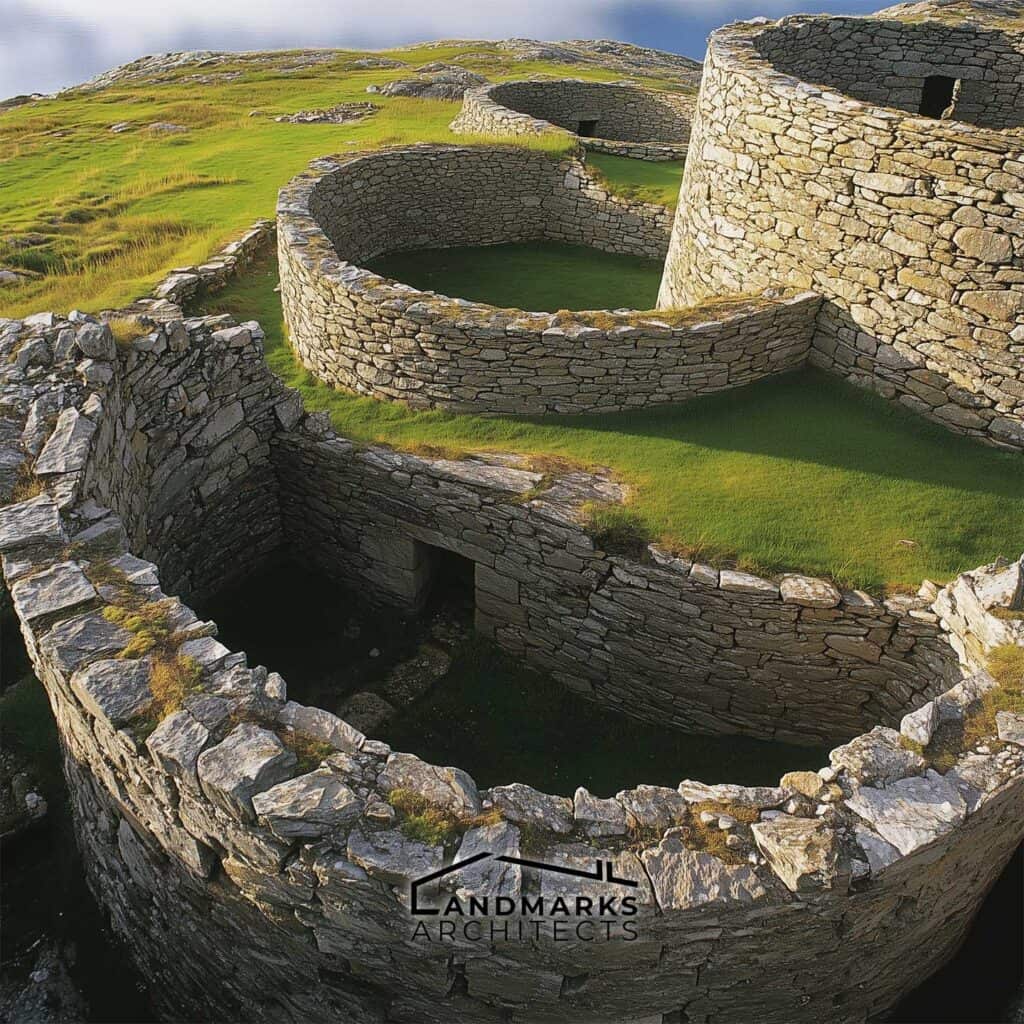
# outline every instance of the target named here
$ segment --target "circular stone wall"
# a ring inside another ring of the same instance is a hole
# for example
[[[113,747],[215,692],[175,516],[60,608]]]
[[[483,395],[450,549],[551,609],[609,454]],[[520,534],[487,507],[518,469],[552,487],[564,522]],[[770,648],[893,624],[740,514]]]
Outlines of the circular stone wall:
[[[452,125],[454,131],[506,135],[533,135],[560,128],[579,136],[583,146],[635,158],[654,160],[682,159],[686,154],[694,97],[678,93],[653,91],[635,86],[566,79],[554,81],[515,81],[480,87],[465,92],[462,110]]]
[[[619,409],[680,400],[746,383],[805,362],[819,300],[808,293],[700,308],[683,314],[642,314],[631,311],[536,313],[495,307],[421,291],[383,278],[359,265],[383,254],[408,249],[550,240],[646,257],[660,257],[665,251],[672,215],[664,207],[622,200],[609,193],[580,162],[513,147],[421,146],[314,162],[310,171],[281,190],[278,212],[281,295],[291,344],[303,364],[325,383],[414,404],[487,413],[537,413]]]
[[[28,468],[40,494],[0,508],[0,558],[28,650],[55,712],[79,842],[90,883],[141,967],[166,1019],[252,1021],[270,1024],[610,1024],[757,1019],[795,1024],[859,1024],[879,1016],[955,952],[989,888],[1020,840],[1024,821],[1024,716],[1005,713],[938,767],[917,752],[937,728],[963,724],[995,682],[979,667],[993,644],[1024,644],[1024,623],[992,613],[1009,606],[1020,586],[1022,565],[993,565],[962,576],[938,593],[919,627],[941,615],[948,641],[963,653],[965,678],[946,691],[926,658],[919,666],[929,697],[907,690],[901,732],[880,727],[836,749],[820,772],[788,773],[777,786],[710,785],[685,779],[677,787],[639,786],[602,799],[579,787],[571,800],[513,782],[482,791],[458,768],[433,766],[366,737],[332,714],[287,700],[285,680],[216,642],[214,628],[161,590],[161,568],[129,553],[125,534],[143,539],[161,562],[200,536],[207,548],[191,552],[210,584],[208,555],[229,546],[240,563],[248,524],[279,519],[277,502],[238,505],[248,492],[273,496],[273,475],[295,446],[334,464],[305,480],[351,475],[364,494],[390,494],[376,505],[381,519],[450,515],[481,546],[480,521],[503,510],[510,534],[529,534],[565,549],[549,566],[570,592],[581,578],[569,555],[594,550],[565,511],[524,503],[480,469],[379,449],[361,450],[333,434],[264,366],[258,324],[224,328],[218,318],[169,323],[121,348],[102,324],[41,314],[25,322],[0,321],[0,372],[9,401],[0,413],[0,466]],[[413,881],[441,872],[440,891],[420,887],[420,906],[498,897],[531,904],[524,941],[495,914],[443,918],[456,929],[442,939],[441,916],[413,916]],[[844,614],[820,587],[797,589],[801,611],[843,637]],[[188,674],[176,708],[157,705],[151,685],[155,662]],[[405,815],[418,805],[452,825],[437,841],[409,828]],[[630,582],[650,568],[619,561],[614,574]],[[164,625],[165,640],[145,648],[146,623]],[[351,525],[330,538],[339,545],[366,541]],[[324,491],[307,505],[345,509]],[[316,767],[296,758],[315,741]],[[651,577],[650,590],[665,601],[664,578]],[[764,641],[771,644],[778,615],[767,616]],[[635,914],[618,901],[631,882]],[[53,429],[42,413],[62,407]],[[615,912],[593,909],[612,895]],[[457,873],[442,869],[474,858]]]
[[[930,22],[910,25],[887,19],[799,17],[772,24],[737,23],[712,35],[659,304],[668,309],[711,296],[781,285],[813,289],[824,297],[810,360],[960,431],[1015,448],[1024,448],[1024,132],[992,127],[1020,123],[1021,35]],[[928,75],[955,75],[962,81],[955,113],[974,124],[916,116],[852,98],[912,107]],[[844,90],[847,96],[796,79],[793,72]]]

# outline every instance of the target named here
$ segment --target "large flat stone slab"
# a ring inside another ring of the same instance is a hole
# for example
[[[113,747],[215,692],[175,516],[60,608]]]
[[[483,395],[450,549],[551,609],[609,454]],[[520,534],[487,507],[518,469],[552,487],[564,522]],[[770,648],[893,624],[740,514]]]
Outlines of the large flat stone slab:
[[[125,724],[145,712],[152,705],[153,697],[149,684],[151,666],[149,660],[106,659],[97,661],[74,673],[70,681],[71,688],[89,713],[108,722],[115,727]]]
[[[965,819],[967,809],[964,799],[953,784],[932,769],[923,776],[902,779],[884,788],[863,787],[847,801],[848,806],[863,819],[885,840],[905,855],[937,839],[951,831]]]
[[[0,552],[10,552],[30,545],[48,543],[54,544],[61,543],[65,538],[57,505],[49,495],[43,494],[32,499],[0,509]]]
[[[744,864],[730,866],[706,851],[688,849],[677,835],[666,835],[656,848],[644,850],[641,858],[651,880],[659,905],[663,911],[692,909],[713,903],[750,903],[766,895],[766,890],[752,868]]]
[[[258,818],[278,837],[285,840],[320,837],[358,816],[363,803],[337,774],[329,770],[318,770],[279,784],[253,797],[253,807]]]
[[[70,613],[98,597],[96,590],[79,567],[73,562],[63,562],[30,577],[19,580],[11,589],[11,595],[21,618],[31,623],[49,619],[62,613]]]
[[[281,741],[273,732],[248,723],[238,725],[220,744],[200,753],[197,764],[199,780],[203,791],[211,801],[239,820],[255,823],[252,797],[291,776],[297,761],[296,755],[285,747]]]

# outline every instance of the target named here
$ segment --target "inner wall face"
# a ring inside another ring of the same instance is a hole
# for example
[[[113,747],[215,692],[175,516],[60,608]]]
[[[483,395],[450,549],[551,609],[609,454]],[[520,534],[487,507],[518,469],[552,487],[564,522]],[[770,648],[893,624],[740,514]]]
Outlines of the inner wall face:
[[[555,82],[516,82],[495,86],[489,90],[490,98],[505,107],[548,122],[584,137],[593,137],[616,141],[679,143],[688,138],[690,100],[670,92],[660,96],[636,87],[562,80]]]
[[[1002,129],[1024,125],[1024,38],[967,25],[945,25],[933,21],[917,24],[896,21],[839,17],[826,19],[808,19],[797,27],[787,24],[766,29],[756,40],[756,50],[779,70],[807,82],[832,88],[865,102],[938,118],[951,107],[948,117],[985,128]]]

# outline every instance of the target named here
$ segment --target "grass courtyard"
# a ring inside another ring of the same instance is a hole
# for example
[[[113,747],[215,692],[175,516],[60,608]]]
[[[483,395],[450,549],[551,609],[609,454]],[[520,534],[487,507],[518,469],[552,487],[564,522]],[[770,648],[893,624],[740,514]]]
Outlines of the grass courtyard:
[[[422,289],[499,306],[542,312],[621,308],[654,308],[663,267],[659,261],[631,257],[587,247],[548,242],[533,242],[409,251],[391,254],[370,262],[367,267],[381,275]]]
[[[844,584],[873,590],[916,588],[924,577],[940,581],[999,556],[1018,557],[1024,538],[1024,459],[970,442],[827,375],[806,370],[681,405],[652,411],[530,419],[412,411],[403,406],[329,389],[297,364],[285,339],[274,260],[265,261],[203,305],[206,312],[230,312],[241,320],[257,318],[267,332],[267,363],[291,386],[301,389],[309,409],[327,411],[340,434],[362,442],[383,442],[403,449],[453,452],[510,451],[568,459],[584,465],[607,467],[632,488],[627,513],[635,529],[678,550],[760,571],[797,570],[828,575]]]

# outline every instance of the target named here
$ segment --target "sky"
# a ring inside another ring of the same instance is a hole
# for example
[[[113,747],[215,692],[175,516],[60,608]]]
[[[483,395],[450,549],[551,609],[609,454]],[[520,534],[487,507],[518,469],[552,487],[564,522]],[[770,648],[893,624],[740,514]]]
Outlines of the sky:
[[[149,0],[0,0],[0,99],[21,93],[50,92],[84,81],[98,73],[142,55],[193,49],[236,50],[314,46],[370,49],[443,38],[501,39],[515,36],[551,40],[574,38],[608,38],[664,49],[701,60],[709,31],[729,21],[763,15],[774,19],[788,13],[865,13],[885,5],[886,0],[497,0],[171,0],[166,4]]]

